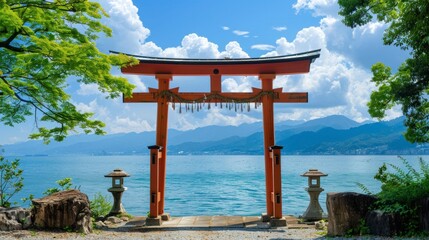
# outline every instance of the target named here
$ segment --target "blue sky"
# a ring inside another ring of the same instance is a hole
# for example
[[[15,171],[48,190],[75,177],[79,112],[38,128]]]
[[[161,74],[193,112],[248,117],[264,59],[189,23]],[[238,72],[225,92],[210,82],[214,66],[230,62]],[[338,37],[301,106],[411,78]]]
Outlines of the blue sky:
[[[375,87],[370,81],[371,77],[370,66],[376,62],[381,61],[391,66],[395,71],[399,64],[407,57],[406,53],[394,47],[387,47],[382,45],[382,35],[386,25],[379,22],[372,22],[364,26],[353,29],[345,27],[337,13],[339,8],[335,0],[266,0],[262,1],[248,0],[98,0],[111,17],[101,20],[113,30],[113,38],[101,37],[97,42],[97,46],[106,53],[110,50],[150,56],[193,58],[256,57],[283,55],[318,49],[322,49],[320,58],[312,64],[310,74],[291,76],[278,76],[274,83],[275,87],[283,87],[284,92],[304,91],[309,93],[309,104],[276,104],[275,120],[278,123],[287,120],[309,120],[335,114],[341,114],[357,121],[370,120],[366,105],[371,92]],[[151,131],[155,129],[156,115],[156,108],[154,104],[125,104],[119,99],[105,99],[104,95],[98,91],[96,85],[80,85],[71,80],[67,90],[80,111],[94,111],[95,117],[106,122],[106,132],[111,133]],[[185,130],[212,125],[236,125],[261,121],[261,109],[243,113],[214,108],[196,113],[181,113],[170,110],[169,128]],[[35,130],[34,123],[30,118],[26,123],[13,127],[0,126],[1,135],[0,144],[7,144],[26,140],[28,135]],[[224,77],[222,83],[223,91],[250,91],[251,87],[260,87],[260,81],[253,77]],[[179,77],[171,82],[172,87],[179,86],[182,91],[208,91],[209,84],[208,78],[192,77]],[[156,81],[150,77],[123,75],[137,86],[136,91],[147,91],[147,87],[156,87]],[[387,120],[400,116],[399,107],[388,112]],[[121,75],[119,69],[114,69],[113,74]]]
[[[288,38],[292,38],[296,32],[303,28],[317,24],[320,18],[311,17],[311,13],[307,11],[297,15],[291,5],[292,1],[277,0],[265,1],[253,0],[215,1],[201,1],[195,0],[177,1],[165,0],[163,1],[135,1],[139,10],[139,14],[143,20],[146,27],[151,30],[151,34],[146,40],[156,42],[158,46],[165,48],[175,46],[180,43],[184,36],[193,33],[207,38],[220,46],[224,46],[229,42],[234,41],[238,41],[243,48],[252,56],[259,57],[261,51],[255,51],[251,49],[252,45],[272,43],[277,39],[284,36]]]

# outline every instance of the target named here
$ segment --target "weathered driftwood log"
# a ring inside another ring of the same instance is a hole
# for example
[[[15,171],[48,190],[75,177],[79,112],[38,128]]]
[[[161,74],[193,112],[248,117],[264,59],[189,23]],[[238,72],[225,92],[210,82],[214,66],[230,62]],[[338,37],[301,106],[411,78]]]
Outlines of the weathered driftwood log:
[[[67,191],[59,192],[43,198],[33,200],[33,222],[35,227],[42,228],[52,228],[63,229],[68,228],[72,230],[84,233],[90,233],[92,231],[89,201],[87,195],[77,190],[69,190]]]
[[[340,193],[327,193],[327,200],[326,200],[328,215],[328,235],[333,236],[342,236],[349,233],[355,233],[352,231],[357,231],[361,224],[363,220],[365,220],[370,207],[377,199],[373,196],[351,192],[342,192]]]

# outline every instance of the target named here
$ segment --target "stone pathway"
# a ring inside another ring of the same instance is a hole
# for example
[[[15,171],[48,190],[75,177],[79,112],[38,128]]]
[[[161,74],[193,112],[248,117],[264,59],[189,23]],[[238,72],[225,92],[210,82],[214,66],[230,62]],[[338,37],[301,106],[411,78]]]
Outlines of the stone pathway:
[[[157,240],[197,240],[201,239],[210,240],[228,240],[232,239],[243,240],[303,239],[315,239],[319,240],[324,239],[325,231],[315,230],[315,225],[299,224],[297,218],[290,216],[286,216],[287,227],[273,227],[268,223],[262,222],[260,217],[254,216],[189,216],[187,217],[172,217],[170,221],[166,221],[160,226],[146,226],[146,217],[134,217],[130,220],[117,218],[116,221],[112,221],[88,234],[59,231],[39,231],[34,229],[15,231],[0,231],[0,239],[4,240],[27,239],[36,240],[55,239],[74,240],[78,239],[91,240],[125,240],[134,239]]]
[[[173,217],[168,221],[163,221],[162,226],[146,226],[146,217],[133,217],[130,221],[109,226],[110,229],[114,229],[120,231],[156,230],[169,229],[179,230],[182,229],[207,229],[207,230],[215,228],[229,229],[268,229],[272,228],[268,222],[262,222],[261,217],[255,216],[187,216],[185,217]],[[307,229],[314,228],[314,225],[302,224],[299,223],[297,218],[290,216],[285,216],[287,223],[287,227],[276,227],[276,229]]]

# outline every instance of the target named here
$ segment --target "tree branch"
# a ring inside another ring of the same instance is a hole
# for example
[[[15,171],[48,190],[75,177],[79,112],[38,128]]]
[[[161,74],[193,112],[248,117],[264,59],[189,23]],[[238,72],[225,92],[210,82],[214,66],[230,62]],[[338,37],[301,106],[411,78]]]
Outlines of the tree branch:
[[[49,108],[39,101],[37,99],[33,98],[42,107],[40,107],[34,102],[33,101],[22,98],[16,91],[25,95],[28,95],[18,88],[11,85],[6,79],[2,77],[3,82],[7,84],[11,89],[15,89],[14,96],[20,100],[21,101],[31,105],[48,117],[57,122],[61,122],[60,119],[64,117],[57,113],[53,111]],[[46,109],[53,114],[53,115],[44,110],[45,109]],[[57,117],[53,116],[54,115],[57,115]],[[59,119],[57,118],[58,116],[59,118]]]
[[[2,46],[4,43],[4,45],[8,45],[19,35],[20,31],[15,31],[8,39],[2,42],[0,42],[0,46]]]
[[[15,47],[9,44],[22,32],[20,31],[15,31],[8,39],[2,42],[0,42],[0,47],[1,47],[17,52],[24,52],[24,49],[16,47]]]

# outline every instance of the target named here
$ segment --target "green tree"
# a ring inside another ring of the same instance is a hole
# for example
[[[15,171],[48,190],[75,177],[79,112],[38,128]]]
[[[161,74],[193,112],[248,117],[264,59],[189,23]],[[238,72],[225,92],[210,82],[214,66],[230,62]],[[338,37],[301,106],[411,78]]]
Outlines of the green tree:
[[[19,167],[19,160],[17,159],[11,162],[5,158],[0,154],[0,207],[10,207],[11,205],[10,199],[23,188],[23,179],[22,175],[23,171]]]
[[[343,22],[350,27],[354,27],[364,25],[371,21],[375,18],[388,24],[383,36],[384,44],[397,46],[405,50],[410,52],[410,57],[401,65],[396,73],[392,74],[391,68],[381,63],[377,63],[372,66],[373,77],[372,81],[377,85],[378,89],[372,93],[370,101],[368,104],[371,116],[381,119],[385,116],[386,111],[397,105],[401,105],[403,114],[406,118],[405,123],[407,130],[405,134],[406,139],[411,142],[429,142],[429,103],[428,99],[429,83],[429,1],[425,0],[339,0],[340,10],[339,14],[344,17]]]
[[[72,131],[81,130],[86,133],[103,134],[104,123],[92,119],[92,113],[80,113],[71,101],[70,95],[65,90],[71,80],[86,84],[94,83],[98,85],[100,91],[106,93],[111,98],[117,97],[122,93],[130,97],[133,87],[125,78],[112,75],[110,71],[112,66],[124,66],[135,64],[137,60],[124,55],[110,55],[100,52],[94,42],[100,35],[111,36],[111,30],[107,27],[100,23],[100,19],[108,16],[99,4],[88,0],[0,0],[0,122],[6,125],[13,126],[27,120],[30,116],[34,117],[38,132],[31,134],[30,138],[41,138],[48,143],[52,138],[58,141],[62,140]]]

